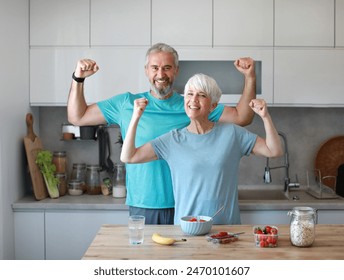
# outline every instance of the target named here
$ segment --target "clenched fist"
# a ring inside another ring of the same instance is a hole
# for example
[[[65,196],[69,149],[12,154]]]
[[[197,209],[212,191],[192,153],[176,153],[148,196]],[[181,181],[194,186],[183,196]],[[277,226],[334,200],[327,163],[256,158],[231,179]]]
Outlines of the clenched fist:
[[[99,68],[96,62],[90,59],[83,59],[78,61],[75,71],[75,76],[79,78],[85,78],[90,76],[97,72],[99,69]]]

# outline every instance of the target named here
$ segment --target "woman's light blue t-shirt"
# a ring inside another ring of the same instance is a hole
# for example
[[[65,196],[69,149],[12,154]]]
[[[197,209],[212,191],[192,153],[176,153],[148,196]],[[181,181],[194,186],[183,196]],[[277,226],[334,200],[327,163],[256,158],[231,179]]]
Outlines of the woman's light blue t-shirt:
[[[136,147],[140,146],[174,129],[184,127],[188,125],[190,121],[185,112],[184,107],[184,97],[175,92],[172,97],[164,100],[153,98],[149,92],[135,94],[125,93],[97,103],[108,124],[118,124],[124,139],[132,116],[134,100],[143,97],[148,99],[148,104],[139,122],[136,137]],[[141,164],[126,164],[126,179],[127,193],[126,204],[131,206],[154,209],[174,208],[174,201],[170,171],[168,164],[163,160],[159,160]],[[223,111],[224,106],[220,104],[213,112],[211,116],[211,120],[218,121]]]
[[[195,134],[191,133],[185,128],[174,130],[152,141],[152,145],[158,157],[167,161],[171,170],[175,201],[175,213],[174,224],[180,224],[180,218],[184,216],[193,215],[205,215],[212,216],[223,204],[225,206],[224,210],[215,217],[214,223],[219,224],[240,224],[240,213],[238,199],[238,176],[240,159],[244,156],[248,156],[251,152],[256,141],[257,136],[245,129],[233,124],[226,124],[216,123],[214,127],[209,133],[203,134]]]

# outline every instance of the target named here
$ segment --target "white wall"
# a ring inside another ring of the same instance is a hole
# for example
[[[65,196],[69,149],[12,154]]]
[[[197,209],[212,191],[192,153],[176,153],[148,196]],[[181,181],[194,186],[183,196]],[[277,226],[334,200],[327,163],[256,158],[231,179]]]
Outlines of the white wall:
[[[26,163],[23,142],[23,138],[26,133],[26,128],[25,119],[26,113],[30,111],[29,104],[29,0],[0,0],[0,36],[1,40],[0,49],[0,95],[1,99],[0,106],[0,118],[1,122],[0,127],[0,259],[14,259],[14,225],[12,207],[12,203],[23,196],[25,188],[24,178]]]

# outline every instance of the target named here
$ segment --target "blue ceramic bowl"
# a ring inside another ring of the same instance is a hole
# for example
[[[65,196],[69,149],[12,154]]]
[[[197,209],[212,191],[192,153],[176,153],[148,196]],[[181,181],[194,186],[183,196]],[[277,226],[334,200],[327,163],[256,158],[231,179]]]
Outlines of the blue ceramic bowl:
[[[211,217],[207,216],[186,216],[181,218],[180,223],[182,231],[186,234],[191,235],[204,235],[210,232],[211,228],[212,228],[213,220]]]

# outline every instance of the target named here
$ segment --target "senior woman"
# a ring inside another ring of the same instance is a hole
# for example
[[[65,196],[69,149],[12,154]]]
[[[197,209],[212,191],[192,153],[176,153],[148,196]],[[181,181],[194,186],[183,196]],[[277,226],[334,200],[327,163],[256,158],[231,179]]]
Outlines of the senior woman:
[[[225,209],[214,218],[214,224],[241,224],[238,197],[238,175],[240,159],[251,154],[268,157],[276,157],[282,155],[282,147],[280,138],[269,114],[264,100],[255,99],[250,102],[251,109],[262,118],[267,138],[262,138],[237,125],[213,122],[208,119],[210,112],[216,108],[222,93],[215,80],[205,74],[196,74],[188,80],[184,92],[184,104],[185,110],[191,122],[187,127],[173,130],[139,147],[135,147],[135,137],[140,118],[144,116],[144,111],[148,101],[142,98],[135,101],[133,114],[121,152],[121,161],[128,163],[141,163],[156,160],[166,160],[171,171],[175,201],[175,210],[174,223],[179,225],[181,216],[194,215],[211,215],[223,205]]]

